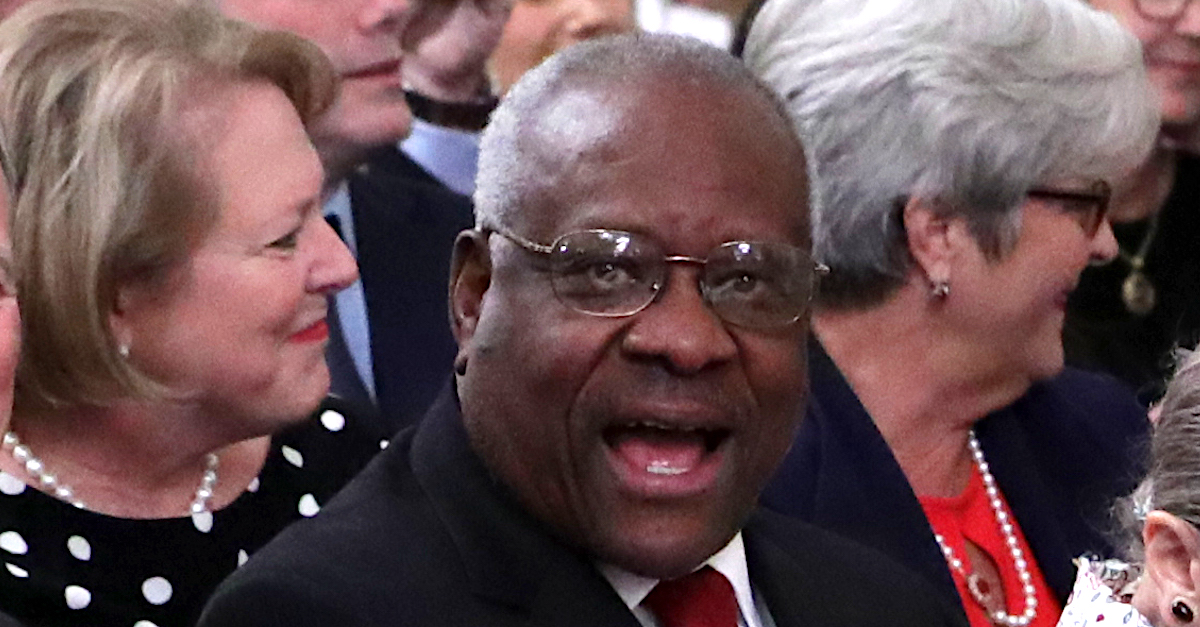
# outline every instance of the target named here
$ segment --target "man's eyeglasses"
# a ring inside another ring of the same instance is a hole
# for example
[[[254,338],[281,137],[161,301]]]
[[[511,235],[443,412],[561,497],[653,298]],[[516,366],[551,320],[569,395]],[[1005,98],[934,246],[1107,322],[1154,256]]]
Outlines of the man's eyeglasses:
[[[653,238],[628,232],[598,229],[566,233],[549,245],[532,242],[505,230],[491,228],[484,231],[498,233],[527,251],[545,257],[553,290],[559,301],[569,308],[587,314],[605,317],[631,316],[648,307],[668,284],[669,264],[683,263],[700,267],[699,289],[705,301],[722,320],[735,325],[752,328],[776,328],[786,326],[800,319],[807,311],[815,286],[816,275],[828,271],[813,262],[808,253],[797,247],[781,243],[736,241],[725,243],[710,251],[705,258],[666,254]]]
[[[1134,5],[1137,12],[1148,19],[1159,21],[1175,21],[1181,16],[1192,0],[1134,0]]]
[[[1060,205],[1063,211],[1076,217],[1088,237],[1094,237],[1107,215],[1112,188],[1104,181],[1097,181],[1087,190],[1064,190],[1039,187],[1029,190],[1026,195],[1031,198],[1052,201]]]

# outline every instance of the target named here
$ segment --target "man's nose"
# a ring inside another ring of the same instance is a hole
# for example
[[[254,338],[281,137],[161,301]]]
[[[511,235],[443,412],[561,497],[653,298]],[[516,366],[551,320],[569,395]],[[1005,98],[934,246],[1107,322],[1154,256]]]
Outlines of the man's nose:
[[[705,301],[697,285],[697,274],[702,269],[681,265],[671,267],[666,284],[651,305],[636,315],[632,325],[623,339],[622,348],[631,357],[662,360],[674,372],[685,375],[694,374],[731,360],[736,356],[737,347],[726,325]]]

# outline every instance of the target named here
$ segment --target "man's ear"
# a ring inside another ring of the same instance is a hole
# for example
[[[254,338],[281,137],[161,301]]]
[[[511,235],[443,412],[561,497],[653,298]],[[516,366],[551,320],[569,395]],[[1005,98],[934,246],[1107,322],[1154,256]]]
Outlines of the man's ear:
[[[450,312],[452,329],[459,348],[455,363],[456,372],[465,371],[467,347],[475,332],[482,306],[483,297],[490,285],[492,266],[487,234],[475,229],[461,231],[454,244],[449,289]]]
[[[909,249],[918,267],[931,287],[951,280],[952,259],[955,252],[953,226],[953,222],[944,215],[929,201],[911,197],[905,204],[902,210],[902,217]]]
[[[1194,612],[1200,611],[1200,532],[1188,522],[1163,511],[1153,511],[1148,514],[1143,529],[1143,537],[1145,549],[1145,572],[1159,593],[1157,599],[1160,616],[1172,617],[1172,605],[1181,599]]]

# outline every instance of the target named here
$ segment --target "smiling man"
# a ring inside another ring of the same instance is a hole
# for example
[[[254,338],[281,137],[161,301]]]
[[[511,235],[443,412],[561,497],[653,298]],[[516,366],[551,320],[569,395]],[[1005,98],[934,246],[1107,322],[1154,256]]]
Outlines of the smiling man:
[[[695,41],[642,34],[585,43],[561,53],[522,79],[497,111],[481,145],[477,227],[458,236],[451,282],[451,306],[458,345],[456,391],[442,396],[415,432],[406,432],[318,518],[293,528],[230,579],[208,610],[204,626],[390,625],[722,625],[952,625],[950,615],[904,571],[878,555],[795,521],[754,512],[758,493],[789,446],[805,399],[805,338],[816,269],[808,254],[807,188],[802,150],[773,96],[729,56]],[[685,622],[697,611],[709,622]]]

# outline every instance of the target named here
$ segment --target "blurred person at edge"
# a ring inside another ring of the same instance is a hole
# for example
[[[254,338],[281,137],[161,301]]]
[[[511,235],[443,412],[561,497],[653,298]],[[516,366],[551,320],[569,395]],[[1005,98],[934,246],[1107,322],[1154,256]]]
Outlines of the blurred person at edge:
[[[355,280],[354,261],[320,214],[322,168],[304,128],[334,100],[337,79],[319,49],[289,33],[263,32],[221,16],[205,4],[162,0],[37,0],[0,22],[0,152],[10,190],[14,274],[25,312],[13,410],[0,451],[0,541],[7,573],[0,583],[0,609],[31,625],[192,625],[215,585],[289,522],[313,515],[376,452],[381,441],[328,394],[326,297]]]
[[[632,31],[635,26],[632,0],[517,0],[499,42],[488,63],[490,75],[497,93],[503,94],[526,72],[557,51],[571,44],[595,37]]]
[[[1136,40],[1110,17],[1076,0],[769,0],[752,24],[745,51],[746,63],[784,98],[806,148],[813,185],[814,258],[831,268],[819,287],[810,354],[812,401],[793,448],[764,497],[765,504],[881,549],[940,587],[947,601],[957,603],[975,627],[1053,626],[1073,580],[1072,558],[1088,550],[1104,553],[1111,547],[1101,532],[1110,499],[1128,491],[1149,425],[1144,411],[1127,389],[1109,377],[1064,368],[1061,333],[1068,297],[1086,265],[1112,259],[1118,252],[1106,215],[1110,183],[1145,159],[1160,126]]]
[[[1151,442],[1147,476],[1130,496],[1119,500],[1115,511],[1127,538],[1123,553],[1128,562],[1085,555],[1078,560],[1080,568],[1072,595],[1058,627],[1099,627],[1115,624],[1137,627],[1184,627],[1195,622],[1200,604],[1200,491],[1200,351],[1193,350],[1181,357],[1180,367],[1167,387]]]
[[[212,627],[571,625],[577,627],[721,626],[925,627],[960,624],[929,586],[875,552],[756,506],[759,491],[790,444],[806,396],[804,347],[813,278],[802,148],[776,98],[733,57],[697,41],[679,37],[626,35],[594,39],[561,51],[518,81],[497,110],[482,142],[478,226],[457,239],[450,301],[460,345],[454,388],[447,388],[416,428],[405,431],[314,520],[291,528],[221,585],[200,623]],[[702,622],[681,622],[673,609],[701,614]]]
[[[1069,301],[1064,333],[1067,364],[1113,374],[1134,388],[1145,405],[1152,402],[1161,394],[1171,367],[1171,350],[1178,346],[1193,346],[1200,338],[1200,249],[1194,244],[1200,237],[1200,141],[1200,7],[1188,0],[1090,0],[1092,6],[1113,15],[1140,40],[1150,82],[1147,89],[1158,98],[1162,119],[1158,142],[1148,157],[1130,174],[1115,181],[1110,217],[1118,244],[1118,254],[1110,263],[1086,269]]]
[[[7,185],[0,185],[0,426],[6,429],[10,421],[15,371],[19,354],[20,338],[20,324],[19,309],[15,294],[15,287],[11,273],[11,257],[10,240],[8,234],[8,198]],[[10,615],[0,612],[0,627],[22,627]]]
[[[264,27],[290,31],[320,46],[341,77],[341,94],[331,110],[312,125],[310,133],[326,168],[324,209],[357,260],[361,279],[335,297],[328,357],[334,394],[380,410],[383,428],[390,432],[416,421],[449,379],[456,347],[449,326],[445,297],[453,242],[458,232],[473,225],[473,210],[468,195],[473,188],[479,132],[495,104],[485,66],[511,10],[511,0],[213,0],[225,14]]]

